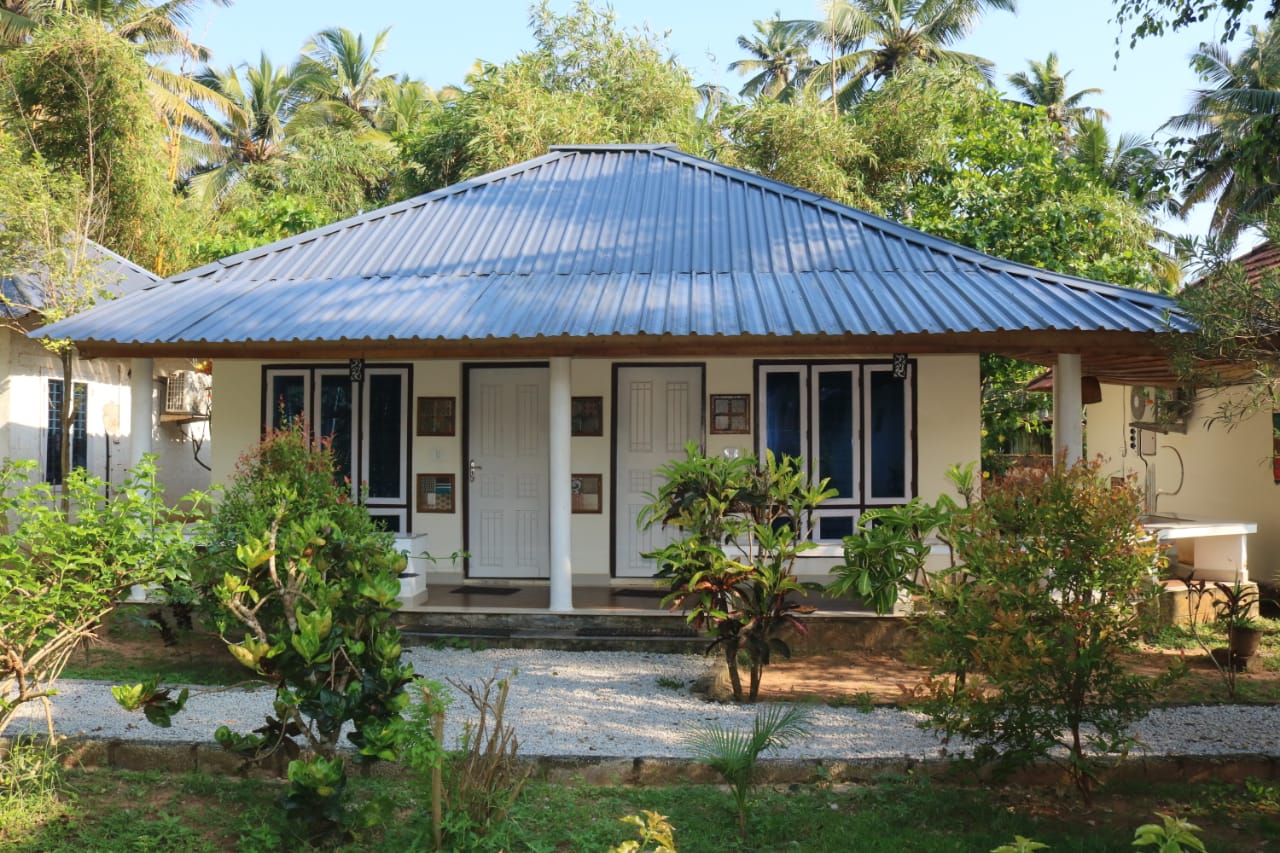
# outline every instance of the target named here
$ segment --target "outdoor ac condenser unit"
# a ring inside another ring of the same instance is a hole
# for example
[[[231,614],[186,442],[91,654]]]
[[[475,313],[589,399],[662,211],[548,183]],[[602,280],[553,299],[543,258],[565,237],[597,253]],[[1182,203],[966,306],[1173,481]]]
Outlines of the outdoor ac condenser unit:
[[[171,372],[167,378],[165,406],[165,414],[199,416],[206,416],[209,412],[211,380],[207,374],[184,370]]]

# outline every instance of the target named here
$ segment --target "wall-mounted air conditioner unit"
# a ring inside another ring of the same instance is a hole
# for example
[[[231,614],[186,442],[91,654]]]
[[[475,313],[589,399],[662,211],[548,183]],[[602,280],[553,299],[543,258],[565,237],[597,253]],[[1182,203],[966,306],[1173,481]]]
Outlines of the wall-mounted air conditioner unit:
[[[165,414],[199,417],[208,416],[211,399],[211,377],[206,374],[185,370],[171,372],[167,378],[165,401]]]

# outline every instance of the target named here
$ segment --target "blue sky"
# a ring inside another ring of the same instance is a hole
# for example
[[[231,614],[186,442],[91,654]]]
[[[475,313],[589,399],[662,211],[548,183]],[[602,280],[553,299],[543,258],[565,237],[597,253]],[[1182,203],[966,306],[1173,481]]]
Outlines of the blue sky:
[[[382,65],[387,72],[406,73],[433,86],[461,82],[476,58],[501,63],[531,46],[526,0],[345,0],[239,0],[228,8],[207,5],[197,12],[191,26],[193,38],[213,49],[215,66],[253,61],[263,51],[277,63],[290,62],[310,35],[328,27],[343,26],[370,36],[388,26],[393,26]],[[1167,118],[1184,110],[1197,80],[1187,67],[1187,57],[1200,40],[1217,38],[1218,28],[1212,21],[1186,32],[1141,42],[1134,50],[1111,19],[1112,0],[1021,0],[1019,13],[990,12],[960,48],[996,61],[997,82],[1003,86],[1007,74],[1025,70],[1029,59],[1043,60],[1051,49],[1058,52],[1062,68],[1071,70],[1071,90],[1096,87],[1105,91],[1088,102],[1111,113],[1113,131],[1152,135]],[[753,31],[752,20],[770,18],[776,9],[786,18],[811,18],[820,16],[818,0],[614,0],[612,5],[621,23],[631,26],[647,24],[657,32],[669,32],[668,44],[699,82],[717,83],[736,92],[744,79],[726,69],[729,62],[743,57],[735,38]],[[572,9],[573,0],[554,0],[551,7],[560,13]],[[1114,57],[1120,35],[1120,57]]]

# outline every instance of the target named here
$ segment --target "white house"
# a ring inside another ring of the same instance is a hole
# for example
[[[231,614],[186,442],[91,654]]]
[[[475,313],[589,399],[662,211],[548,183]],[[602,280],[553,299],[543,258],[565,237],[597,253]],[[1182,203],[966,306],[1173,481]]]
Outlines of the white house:
[[[1003,261],[765,178],[657,145],[559,146],[542,157],[192,270],[53,326],[46,333],[75,339],[83,354],[103,358],[213,357],[218,375],[214,480],[229,478],[237,455],[283,418],[305,417],[316,433],[330,436],[353,482],[368,484],[368,509],[419,549],[442,555],[465,549],[470,559],[428,567],[408,593],[420,595],[423,583],[547,584],[551,611],[571,610],[576,590],[642,583],[654,570],[639,554],[655,544],[634,522],[658,468],[693,440],[710,453],[784,452],[797,455],[841,492],[819,514],[810,535],[820,543],[803,570],[821,577],[860,511],[949,491],[945,468],[979,458],[979,352],[1001,352],[1055,366],[1059,409],[1079,412],[1082,373],[1121,383],[1167,370],[1158,339],[1187,327],[1168,298]],[[1059,445],[1080,454],[1080,419],[1060,417]]]
[[[72,463],[113,484],[121,482],[127,469],[146,452],[156,452],[169,499],[176,499],[192,489],[209,487],[210,474],[197,460],[208,463],[210,452],[207,412],[207,377],[195,378],[190,359],[167,359],[145,365],[149,373],[140,384],[146,399],[134,393],[131,374],[135,364],[129,359],[104,358],[75,361],[72,393],[77,395],[77,413],[71,441]],[[4,299],[0,301],[0,313],[10,323],[0,331],[0,458],[36,460],[41,478],[55,484],[61,480],[60,401],[66,391],[60,359],[37,340],[29,339],[13,326],[38,328],[44,299],[41,278],[26,275],[0,278]],[[109,295],[118,297],[159,283],[158,277],[97,244],[89,243],[85,250],[94,275]],[[205,389],[205,395],[168,406],[167,392],[172,378],[176,393],[179,384]],[[193,451],[199,442],[199,457]]]

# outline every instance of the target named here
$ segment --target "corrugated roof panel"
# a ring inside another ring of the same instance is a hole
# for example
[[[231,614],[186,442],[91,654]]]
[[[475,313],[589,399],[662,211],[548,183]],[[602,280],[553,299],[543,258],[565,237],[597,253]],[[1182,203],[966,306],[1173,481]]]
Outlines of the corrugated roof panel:
[[[1050,273],[988,256],[770,180],[662,147],[563,148],[535,160],[211,264],[57,325],[52,333],[87,341],[151,342],[269,340],[531,338],[536,336],[834,334],[879,335],[1025,329],[1089,329],[1162,332],[1174,303],[1166,297]]]

